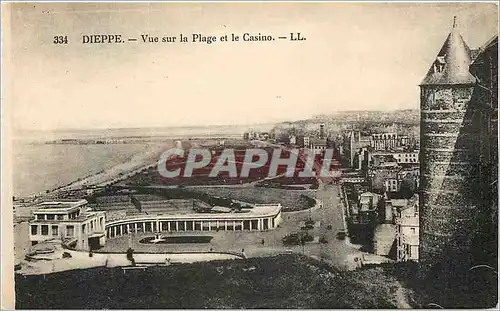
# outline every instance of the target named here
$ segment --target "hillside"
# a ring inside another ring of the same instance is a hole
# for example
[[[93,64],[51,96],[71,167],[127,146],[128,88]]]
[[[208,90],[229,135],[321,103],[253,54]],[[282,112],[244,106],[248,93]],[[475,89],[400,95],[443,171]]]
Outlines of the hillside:
[[[361,269],[356,271],[338,271],[316,260],[299,255],[283,255],[275,257],[230,261],[219,261],[151,268],[123,273],[120,268],[99,268],[65,272],[42,276],[16,276],[16,309],[93,309],[190,308],[308,308],[380,308],[431,307],[433,303],[446,307],[493,307],[496,301],[496,279],[474,274],[475,279],[465,278],[465,274],[454,276],[456,286],[444,286],[441,281],[423,283],[417,276],[417,266],[409,264],[388,265]]]

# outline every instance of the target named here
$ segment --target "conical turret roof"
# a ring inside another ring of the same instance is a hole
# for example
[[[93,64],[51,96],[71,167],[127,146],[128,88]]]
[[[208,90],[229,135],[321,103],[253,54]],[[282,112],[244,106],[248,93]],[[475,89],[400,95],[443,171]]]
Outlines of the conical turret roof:
[[[456,20],[454,20],[452,31],[448,36],[435,60],[421,84],[422,85],[445,85],[474,84],[476,80],[469,71],[469,67],[471,63],[471,52],[469,48],[458,31],[456,24]]]

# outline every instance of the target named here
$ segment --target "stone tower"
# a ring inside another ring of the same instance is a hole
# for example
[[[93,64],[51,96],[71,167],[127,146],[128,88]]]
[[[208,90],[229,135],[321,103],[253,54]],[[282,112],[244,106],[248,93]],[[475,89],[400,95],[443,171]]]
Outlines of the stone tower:
[[[469,262],[474,224],[475,203],[471,185],[474,183],[474,156],[477,152],[475,118],[475,106],[470,104],[476,82],[476,78],[468,71],[471,61],[471,51],[460,34],[454,19],[452,29],[427,74],[420,85],[421,93],[421,140],[420,161],[421,165],[420,232],[420,261],[426,264],[433,265],[444,259],[459,258],[465,262]]]

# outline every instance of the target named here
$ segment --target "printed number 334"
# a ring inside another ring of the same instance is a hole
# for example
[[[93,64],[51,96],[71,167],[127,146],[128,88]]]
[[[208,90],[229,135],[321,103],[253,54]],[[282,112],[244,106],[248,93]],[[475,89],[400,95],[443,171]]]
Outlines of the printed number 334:
[[[68,42],[67,36],[54,36],[53,39],[54,39],[53,42],[55,44],[67,44]]]

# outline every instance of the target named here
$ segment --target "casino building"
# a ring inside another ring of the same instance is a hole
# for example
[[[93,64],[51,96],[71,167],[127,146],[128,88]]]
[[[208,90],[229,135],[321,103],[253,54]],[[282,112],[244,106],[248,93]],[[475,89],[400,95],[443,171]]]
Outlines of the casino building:
[[[79,250],[89,250],[98,248],[105,244],[105,237],[104,233],[106,225],[105,216],[105,212],[101,211],[94,211],[86,205],[89,203],[85,200],[63,200],[59,201],[44,202],[39,204],[39,208],[33,212],[34,218],[30,223],[30,240],[32,245],[49,240],[60,239],[65,244]]]
[[[206,213],[166,214],[133,216],[115,220],[106,224],[106,238],[112,238],[130,233],[151,232],[173,232],[196,231],[263,231],[275,229],[282,222],[282,208],[281,204],[255,204],[251,209],[244,209],[240,212],[231,212],[225,211]]]
[[[77,250],[87,250],[98,249],[106,243],[106,238],[112,238],[131,233],[183,232],[192,231],[263,231],[275,229],[282,221],[282,204],[256,204],[251,207],[236,211],[222,207],[213,207],[210,213],[202,213],[189,210],[184,212],[180,211],[149,215],[145,214],[125,216],[116,218],[106,220],[106,211],[95,211],[89,207],[87,200],[62,200],[60,201],[39,203],[39,209],[34,211],[34,218],[30,223],[30,240],[32,245],[49,240],[60,239],[66,245]]]

